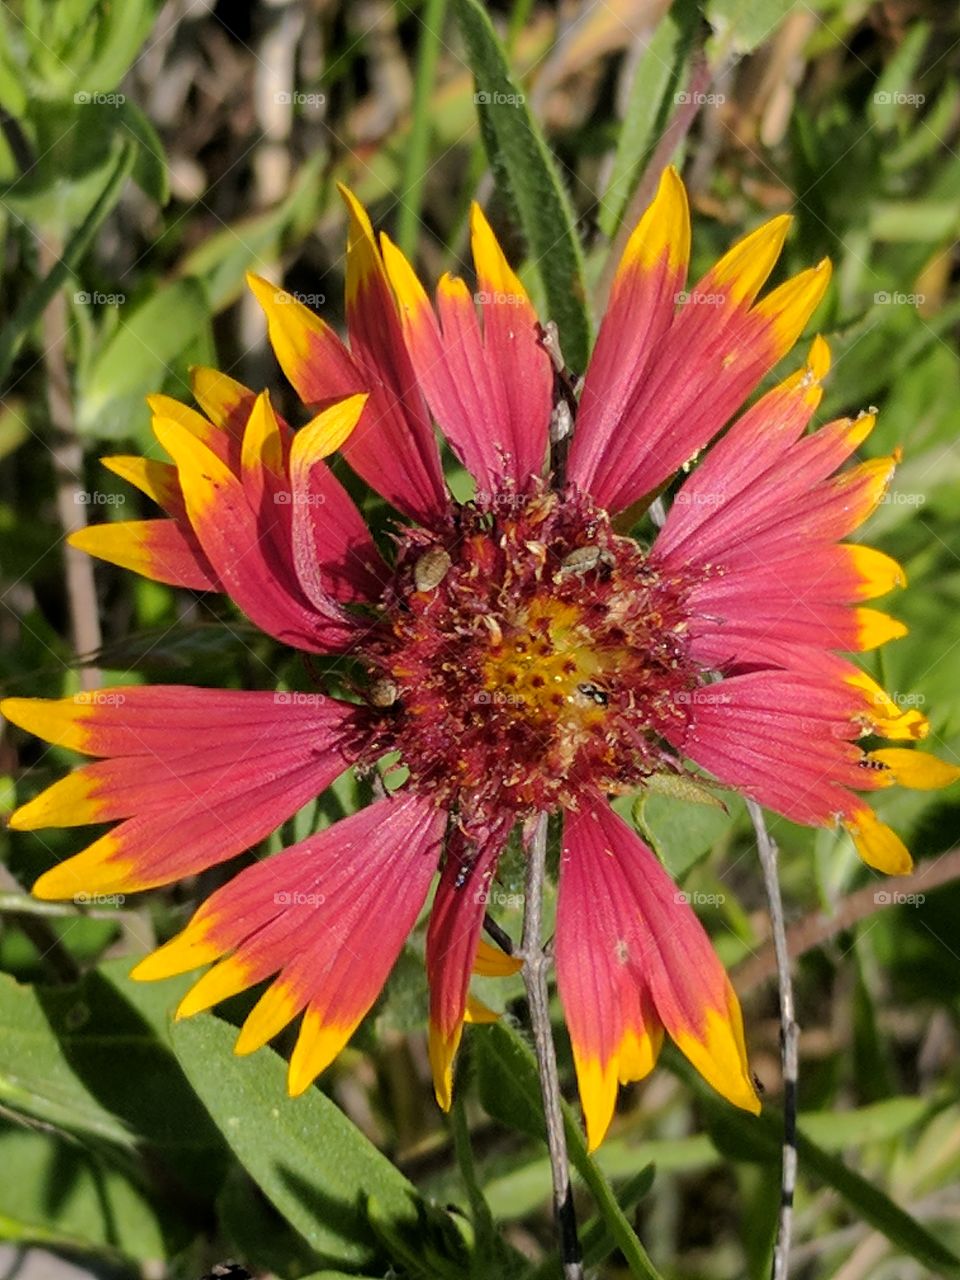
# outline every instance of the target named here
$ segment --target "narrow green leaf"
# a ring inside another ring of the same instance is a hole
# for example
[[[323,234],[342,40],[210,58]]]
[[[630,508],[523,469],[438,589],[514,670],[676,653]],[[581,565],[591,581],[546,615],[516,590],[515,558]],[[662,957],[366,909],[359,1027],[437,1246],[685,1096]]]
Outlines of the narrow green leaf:
[[[423,1202],[414,1188],[318,1088],[292,1100],[286,1092],[286,1065],[269,1047],[246,1059],[232,1054],[237,1029],[208,1014],[174,1025],[171,1036],[178,1059],[204,1105],[244,1168],[282,1215],[323,1261],[335,1266],[365,1266],[383,1255],[371,1217],[401,1238],[412,1241],[429,1233],[435,1248],[441,1235],[440,1216]]]
[[[608,184],[602,196],[599,213],[599,224],[605,235],[612,238],[620,224],[627,204],[642,172],[644,160],[662,132],[666,120],[674,104],[673,99],[684,67],[696,14],[693,4],[674,4],[662,19],[637,64],[623,120],[618,133],[616,153]]]
[[[457,0],[458,14],[477,88],[476,101],[480,110],[485,142],[495,150],[490,159],[495,171],[508,185],[508,196],[519,217],[530,254],[530,265],[540,279],[552,319],[557,323],[566,360],[574,370],[585,369],[590,343],[590,324],[587,311],[584,264],[572,209],[551,155],[527,105],[525,96],[513,78],[504,51],[486,11],[478,0]]]
[[[134,165],[137,150],[131,142],[118,144],[115,161],[108,174],[102,192],[79,228],[67,244],[62,257],[47,275],[25,299],[0,332],[0,381],[4,380],[27,335],[42,314],[50,300],[75,271],[98,229],[118,201],[124,185]]]
[[[544,1138],[544,1123],[537,1065],[532,1051],[516,1031],[502,1022],[475,1030],[474,1037],[481,1100],[489,1114],[516,1129],[540,1139]],[[630,1224],[606,1178],[588,1152],[580,1123],[564,1103],[564,1124],[570,1160],[591,1193],[633,1275],[641,1280],[662,1280]]]
[[[797,1143],[800,1175],[820,1180],[837,1191],[857,1214],[899,1248],[939,1275],[953,1280],[960,1277],[960,1259],[880,1189],[852,1170],[837,1156],[829,1153],[809,1136],[800,1125]],[[698,1096],[712,1135],[720,1150],[731,1157],[775,1166],[779,1165],[784,1120],[777,1108],[767,1104],[760,1116],[754,1117],[729,1105],[714,1092],[678,1053],[670,1051],[664,1059]]]
[[[716,48],[711,60],[714,64],[731,53],[742,55],[750,52],[759,45],[770,38],[781,21],[795,4],[795,0],[709,0],[705,12],[707,20],[715,32]]]
[[[160,0],[124,0],[124,3],[109,3],[98,6],[99,20],[97,24],[93,54],[81,74],[88,83],[84,87],[94,90],[108,90],[117,85],[129,69],[150,31],[160,7]]]
[[[867,118],[882,131],[891,131],[904,113],[904,107],[917,104],[910,101],[914,79],[917,74],[930,34],[930,23],[918,21],[906,30],[902,42],[886,63],[882,73],[876,81],[867,110]]]
[[[116,108],[117,127],[126,129],[137,144],[137,154],[132,176],[135,182],[147,196],[161,206],[166,204],[170,196],[167,162],[162,142],[157,132],[148,118],[133,102],[125,101]]]
[[[120,294],[118,326],[77,381],[77,428],[80,434],[105,439],[131,436],[147,426],[149,417],[145,396],[179,380],[179,389],[185,392],[188,355],[209,324],[209,309],[202,285],[194,279],[181,279],[162,287],[140,305],[128,306]]]

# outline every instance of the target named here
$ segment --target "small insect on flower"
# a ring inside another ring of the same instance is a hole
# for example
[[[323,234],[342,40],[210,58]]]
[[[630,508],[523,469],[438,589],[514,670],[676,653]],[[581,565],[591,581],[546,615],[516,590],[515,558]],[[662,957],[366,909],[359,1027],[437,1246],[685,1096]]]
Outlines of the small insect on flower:
[[[560,575],[585,574],[595,570],[612,568],[615,563],[615,559],[609,550],[596,546],[587,545],[575,548],[564,556],[559,571]]]
[[[395,681],[388,677],[379,677],[371,682],[367,694],[368,700],[373,707],[387,708],[396,704],[399,694],[399,688]]]
[[[444,547],[436,546],[429,549],[418,557],[414,565],[414,583],[418,591],[425,592],[435,589],[444,579],[452,566],[452,559],[448,551]]]
[[[780,253],[790,220],[779,216],[745,237],[687,290],[690,226],[686,190],[671,168],[626,246],[583,382],[564,377],[563,441],[549,440],[559,378],[532,304],[478,206],[470,216],[477,289],[444,275],[435,308],[410,264],[347,191],[346,346],[321,319],[274,285],[251,277],[279,362],[313,419],[295,431],[260,396],[212,369],[195,372],[196,409],[153,396],[153,431],[169,462],[115,456],[106,463],[165,507],[163,518],[101,524],[72,535],[73,545],[174,587],[229,594],[250,620],[279,643],[309,654],[343,655],[371,674],[365,697],[140,685],[86,699],[6,700],[7,718],[55,744],[96,758],[25,803],[9,820],[16,829],[112,822],[86,849],[42,874],[33,890],[42,899],[134,892],[196,876],[259,843],[351,766],[370,773],[388,758],[403,770],[398,787],[360,811],[225,880],[182,931],[137,965],[136,977],[157,980],[208,966],[178,1006],[185,1017],[262,983],[235,1047],[248,1054],[300,1019],[287,1085],[297,1095],[331,1062],[371,1007],[432,891],[425,957],[430,987],[429,1053],[439,1102],[451,1106],[454,1059],[467,1019],[494,1017],[470,993],[471,975],[516,972],[518,960],[482,941],[490,883],[509,838],[556,813],[561,836],[554,958],[591,1148],[605,1135],[621,1083],[646,1076],[668,1034],[704,1078],[735,1106],[758,1110],[737,998],[701,923],[654,853],[610,807],[609,797],[655,790],[702,796],[705,785],[733,788],[799,824],[845,827],[864,861],[884,873],[910,870],[910,854],[862,794],[890,786],[941,788],[960,776],[958,767],[915,748],[928,726],[918,708],[901,706],[847,656],[898,638],[906,628],[865,603],[903,583],[899,565],[851,536],[883,499],[897,455],[856,462],[874,415],[839,419],[808,432],[831,357],[817,336],[800,368],[739,412],[807,326],[828,285],[826,261],[761,294]],[[383,554],[326,459],[335,451],[394,508],[390,555]],[[647,545],[619,533],[621,517],[673,483],[675,498]],[[475,482],[475,498],[456,503],[441,470],[437,426]],[[710,308],[676,304],[684,292],[717,299]],[[863,749],[866,734],[899,745]]]

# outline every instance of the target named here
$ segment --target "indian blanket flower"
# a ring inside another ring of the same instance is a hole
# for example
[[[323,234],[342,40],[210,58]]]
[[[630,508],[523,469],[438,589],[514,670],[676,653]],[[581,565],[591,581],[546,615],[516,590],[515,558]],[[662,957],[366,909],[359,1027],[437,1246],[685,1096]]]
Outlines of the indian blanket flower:
[[[902,840],[876,817],[863,794],[895,784],[939,788],[960,771],[915,748],[927,725],[919,710],[904,710],[845,655],[896,639],[906,628],[864,603],[904,582],[889,556],[847,539],[883,499],[896,457],[846,464],[872,430],[871,413],[807,430],[830,362],[826,342],[815,337],[804,365],[728,424],[801,334],[826,291],[827,261],[760,295],[783,245],[790,219],[778,216],[741,240],[688,290],[689,210],[681,179],[670,169],[627,245],[580,394],[553,361],[533,307],[478,207],[471,216],[476,288],[445,274],[432,304],[408,262],[350,194],[346,286],[348,343],[289,294],[253,277],[279,363],[312,418],[293,431],[269,402],[212,369],[195,371],[196,410],[159,395],[152,400],[155,437],[172,462],[118,456],[105,463],[165,509],[164,518],[94,526],[73,539],[89,553],[173,586],[226,593],[263,632],[307,654],[341,655],[356,674],[354,698],[180,687],[128,687],[56,700],[7,699],[4,714],[50,742],[96,757],[19,808],[15,828],[114,822],[116,826],[35,883],[41,899],[144,890],[201,872],[252,847],[352,765],[369,771],[390,756],[406,767],[402,784],[361,811],[238,873],[209,897],[182,932],[138,964],[136,976],[152,980],[209,966],[179,1005],[184,1016],[266,982],[239,1034],[237,1052],[254,1051],[303,1014],[288,1070],[290,1093],[302,1092],[337,1054],[376,999],[438,876],[426,938],[432,1064],[439,1103],[450,1106],[453,1061],[466,1019],[493,1016],[469,995],[471,972],[508,973],[512,961],[481,939],[490,883],[509,836],[551,811],[563,815],[554,959],[591,1147],[606,1133],[620,1084],[649,1073],[666,1031],[708,1082],[735,1105],[757,1111],[738,1001],[702,926],[650,848],[610,809],[609,797],[640,790],[653,775],[709,778],[801,824],[844,827],[870,867],[902,874],[911,864]],[[335,451],[396,510],[389,546],[378,546],[326,459]],[[626,533],[679,471],[687,471],[649,548]],[[476,482],[472,501],[455,502],[445,484],[434,423]],[[873,749],[873,736],[904,744]]]

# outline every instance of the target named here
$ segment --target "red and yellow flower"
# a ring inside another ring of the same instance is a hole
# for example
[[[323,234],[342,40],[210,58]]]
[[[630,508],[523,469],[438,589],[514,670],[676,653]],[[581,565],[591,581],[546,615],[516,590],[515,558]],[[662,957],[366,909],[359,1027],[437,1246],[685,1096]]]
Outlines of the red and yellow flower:
[[[687,292],[690,222],[684,186],[671,169],[628,243],[579,396],[555,372],[533,306],[478,207],[471,218],[476,288],[444,275],[432,304],[408,263],[348,193],[347,345],[318,317],[267,281],[252,279],[279,362],[312,418],[295,431],[259,396],[212,369],[195,373],[196,411],[161,395],[152,399],[155,435],[171,462],[124,457],[105,461],[165,510],[162,518],[90,527],[73,540],[92,554],[173,586],[226,593],[265,633],[304,652],[342,655],[359,673],[357,699],[174,687],[122,688],[53,701],[8,698],[3,713],[45,739],[96,758],[18,809],[16,828],[115,822],[110,832],[38,879],[40,898],[145,890],[206,869],[249,849],[350,766],[370,768],[394,752],[407,770],[402,786],[355,815],[239,872],[201,906],[185,930],[139,964],[136,976],[156,979],[210,965],[178,1009],[186,1016],[261,982],[268,984],[241,1028],[237,1052],[254,1051],[303,1014],[288,1076],[297,1094],[326,1067],[373,1004],[438,875],[425,946],[431,993],[430,1051],[439,1102],[450,1105],[452,1066],[465,1018],[490,1016],[469,994],[471,972],[508,972],[513,962],[481,940],[488,887],[510,833],[546,810],[564,815],[555,958],[591,1146],[600,1141],[613,1113],[618,1083],[642,1078],[653,1066],[665,1030],[714,1088],[740,1107],[757,1110],[737,999],[701,925],[649,847],[609,808],[608,797],[641,788],[653,774],[705,773],[800,824],[845,826],[868,865],[901,874],[911,863],[901,839],[877,819],[862,793],[893,784],[939,788],[960,770],[914,748],[927,729],[921,713],[902,709],[846,656],[901,636],[903,625],[863,603],[903,583],[902,569],[883,553],[847,540],[883,498],[896,457],[846,464],[873,428],[872,414],[807,430],[830,362],[826,342],[815,337],[804,365],[722,430],[806,327],[829,282],[826,261],[759,296],[783,246],[789,219],[778,217],[744,238]],[[379,548],[326,459],[335,451],[398,512],[389,553]],[[649,550],[622,530],[709,445],[705,458],[682,482]],[[475,480],[474,499],[455,503],[445,484],[434,423]],[[550,444],[559,398],[574,420],[572,437]],[[865,750],[860,741],[871,734],[908,745]]]

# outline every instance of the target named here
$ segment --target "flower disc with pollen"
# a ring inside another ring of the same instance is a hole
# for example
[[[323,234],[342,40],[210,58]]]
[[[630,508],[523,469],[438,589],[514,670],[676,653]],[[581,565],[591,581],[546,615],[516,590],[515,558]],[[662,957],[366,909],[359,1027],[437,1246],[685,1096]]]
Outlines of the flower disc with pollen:
[[[375,751],[398,750],[415,786],[460,809],[461,820],[488,822],[507,811],[520,812],[572,803],[585,785],[612,792],[636,787],[647,774],[677,760],[664,740],[682,738],[691,695],[700,679],[686,652],[686,623],[680,584],[653,567],[636,541],[613,533],[608,516],[571,486],[560,492],[538,487],[527,497],[508,492],[457,508],[446,527],[434,533],[412,532],[401,542],[395,575],[386,595],[387,639],[378,645],[371,664],[375,688],[385,679],[396,690],[396,701],[384,714]]]

